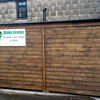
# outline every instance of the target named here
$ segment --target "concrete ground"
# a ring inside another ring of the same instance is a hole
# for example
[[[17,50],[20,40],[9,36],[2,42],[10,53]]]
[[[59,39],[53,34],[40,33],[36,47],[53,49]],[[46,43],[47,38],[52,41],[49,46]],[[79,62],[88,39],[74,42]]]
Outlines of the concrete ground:
[[[80,97],[76,96],[75,97],[73,96],[50,96],[36,95],[26,95],[12,94],[2,94],[1,92],[0,96],[0,100],[95,100],[89,97],[84,97],[78,96]]]
[[[48,93],[37,92],[23,91],[9,90],[0,89],[0,100],[100,100],[100,98],[95,98],[87,96],[74,95],[62,94]]]

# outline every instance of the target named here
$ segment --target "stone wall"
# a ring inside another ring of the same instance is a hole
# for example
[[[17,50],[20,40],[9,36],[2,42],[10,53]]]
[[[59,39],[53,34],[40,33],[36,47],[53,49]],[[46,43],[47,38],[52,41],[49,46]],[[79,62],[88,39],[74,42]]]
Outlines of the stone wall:
[[[100,14],[99,13],[100,10],[99,7],[100,9],[99,5],[100,3],[98,4],[99,1],[93,0],[29,0],[28,3],[29,6],[31,3],[31,8],[29,9],[33,12],[28,14],[31,15],[32,20],[34,21],[39,20],[37,21],[42,21],[41,15],[42,17],[42,11],[44,7],[47,7],[47,19],[48,21],[55,20],[71,20],[86,19],[98,18]]]
[[[2,2],[4,3],[0,3],[0,23],[4,23],[15,22],[16,18],[16,3],[14,2]]]
[[[16,3],[15,1],[7,2],[1,2],[0,5],[0,23],[17,22],[24,22],[22,21],[27,22],[27,21],[30,22],[35,22],[39,21],[37,22],[43,21],[43,8],[47,7],[47,21],[69,20],[73,20],[86,19],[92,19],[99,18],[100,14],[100,0],[27,0],[27,4],[28,16],[26,19],[18,19],[16,13]]]

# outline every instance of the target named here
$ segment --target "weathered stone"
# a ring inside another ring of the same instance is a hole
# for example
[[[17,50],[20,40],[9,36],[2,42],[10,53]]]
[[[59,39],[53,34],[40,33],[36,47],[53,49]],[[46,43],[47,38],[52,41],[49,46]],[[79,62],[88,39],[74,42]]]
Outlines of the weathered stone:
[[[59,10],[58,15],[62,16],[64,14],[62,13],[64,12],[60,11]]]
[[[65,13],[65,15],[70,15],[70,11],[68,10],[66,10]]]
[[[96,8],[96,12],[99,13],[100,13],[100,8]]]
[[[52,1],[54,2],[50,2],[50,6],[55,6],[56,5],[56,1]]]
[[[3,14],[3,10],[0,10],[0,14],[2,15]]]
[[[46,12],[47,20],[47,21],[64,20],[78,20],[78,19],[99,18],[100,14],[100,0],[27,0],[27,21],[30,21],[28,22],[35,21],[43,21],[43,10],[46,6],[47,10]],[[17,18],[17,9],[16,2],[12,1],[14,2],[10,2],[0,3],[0,17],[1,15],[0,19],[2,20],[2,22],[13,22],[11,21],[15,22]],[[20,23],[20,20],[21,19],[17,20],[17,22],[19,21]],[[22,21],[26,21],[24,18],[23,20],[21,20]],[[5,21],[4,20],[5,18]]]
[[[2,19],[6,19],[6,15],[4,14],[2,14],[1,17]]]
[[[61,7],[62,8],[60,9],[65,11],[66,9],[66,5],[62,5]]]
[[[97,2],[92,2],[94,3],[90,3],[90,8],[96,8],[98,4]]]
[[[84,4],[84,8],[90,8],[90,4]]]
[[[48,7],[48,2],[43,2],[43,8]]]
[[[42,15],[41,11],[40,13],[39,11],[37,14],[37,17],[41,17]]]
[[[75,7],[71,4],[69,5],[68,6],[68,10],[73,10],[74,8]]]
[[[80,0],[80,3],[85,3],[86,5],[87,1],[88,0]]]
[[[59,7],[58,6],[54,6],[54,11],[58,11]]]
[[[70,4],[71,3],[70,0],[66,0],[65,2],[66,4]]]
[[[11,9],[12,7],[13,6],[9,5],[8,4],[7,9]]]
[[[75,10],[76,9],[82,9],[82,4],[76,4]]]
[[[83,9],[79,10],[79,12],[80,16],[82,14],[88,14],[88,10],[86,9]]]
[[[39,7],[35,8],[34,12],[35,10],[35,12],[39,12],[39,8],[37,8]]]
[[[8,10],[4,10],[4,14],[8,14]],[[14,13],[14,12],[13,11],[13,13]]]
[[[51,14],[51,16],[56,16],[56,12],[54,11],[52,11]]]
[[[95,13],[95,9],[93,8],[89,9],[88,8],[88,13],[91,14]]]
[[[33,12],[31,13],[32,17],[36,17],[36,12]]]
[[[42,7],[42,3],[41,2],[37,2],[37,7]]]
[[[94,2],[95,2],[95,0],[88,0],[88,2],[91,2],[89,3]]]
[[[14,14],[14,9],[10,9],[9,12],[10,14]]]
[[[74,9],[76,10],[73,10],[73,15],[77,15],[78,14],[78,10]]]
[[[63,4],[62,0],[57,0],[57,4],[59,5],[63,5]]]
[[[30,12],[31,12],[31,8],[28,8],[27,11]]]
[[[72,0],[72,4],[77,4],[78,2],[78,0]]]

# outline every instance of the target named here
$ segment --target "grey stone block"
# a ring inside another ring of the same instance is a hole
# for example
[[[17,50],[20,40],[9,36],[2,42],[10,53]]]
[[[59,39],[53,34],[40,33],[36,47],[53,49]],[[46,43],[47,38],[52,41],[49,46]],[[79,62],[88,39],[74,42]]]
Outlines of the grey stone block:
[[[36,12],[33,12],[31,13],[32,17],[36,17]]]
[[[65,13],[65,15],[70,15],[70,11],[68,10],[66,10]]]
[[[62,8],[60,9],[65,11],[66,9],[66,5],[62,5],[61,7]]]
[[[54,11],[58,11],[59,7],[58,6],[54,6]]]
[[[57,1],[56,3],[56,1],[52,1],[51,3],[50,1],[50,6],[56,6]]]
[[[36,17],[34,17],[34,21],[37,22],[38,20],[38,18]]]
[[[89,3],[94,2],[95,2],[95,0],[88,0],[88,2],[91,2]]]
[[[41,17],[42,15],[42,13],[38,12],[37,15],[37,17]]]
[[[82,14],[86,14],[86,13],[85,9],[80,9],[79,12],[80,16]]]
[[[13,15],[14,14],[8,14],[7,16],[7,20],[8,19],[14,20],[16,18],[14,17],[18,17]]]
[[[78,2],[78,0],[72,0],[72,4],[77,4]]]
[[[65,3],[67,4],[71,4],[71,1],[70,0],[66,0]]]
[[[8,10],[4,10],[4,14],[8,14]],[[13,11],[13,13],[14,13],[14,12]]]
[[[57,4],[59,5],[63,5],[63,4],[62,0],[57,0]]]
[[[4,10],[5,8],[5,6],[3,5],[1,5],[1,10]]]
[[[9,12],[10,14],[14,14],[14,9],[10,9]]]
[[[84,7],[85,9],[90,8],[90,4],[84,4]]]
[[[52,6],[52,11],[54,11],[54,6]]]
[[[42,7],[42,2],[37,2],[37,7]]]
[[[33,13],[35,12],[35,8],[31,8],[30,10],[32,14]]]
[[[74,10],[73,11],[73,15],[77,15],[78,14],[78,10],[76,9]]]
[[[11,9],[12,7],[12,5],[8,5],[7,8],[7,9]]]
[[[89,10],[88,8],[88,14],[92,14],[95,13],[95,9],[94,8],[90,8]]]
[[[30,12],[32,11],[31,8],[28,8],[27,11]]]
[[[2,19],[6,19],[6,15],[4,14],[2,14],[1,17]]]
[[[68,6],[68,10],[73,10],[74,8],[75,7],[71,4],[69,5]]]
[[[3,14],[3,10],[0,10],[0,14],[2,15]]]
[[[10,14],[8,14],[7,17],[7,19],[11,19]]]
[[[58,6],[58,11],[62,10],[61,9],[61,5]]]
[[[52,6],[50,6],[46,9],[49,11],[52,11],[52,9],[53,11]]]
[[[56,16],[56,12],[54,11],[52,11],[51,14],[51,16]]]
[[[47,9],[46,14],[46,16],[49,16],[49,11]],[[43,12],[41,12],[42,14],[43,16]]]
[[[82,4],[76,4],[76,7],[74,8],[78,9],[82,9]]]
[[[96,8],[98,5],[98,3],[96,2],[92,3],[90,3],[90,8]]]
[[[32,18],[30,17],[32,17],[32,14],[30,13],[28,13],[28,17]]]
[[[39,8],[38,7],[34,9],[35,12],[39,12]]]
[[[85,0],[80,0],[80,3],[85,3],[85,4],[89,1]]]
[[[43,8],[48,7],[48,2],[43,2]]]
[[[62,16],[63,14],[62,10],[61,12],[60,10],[58,13],[59,16]]]
[[[100,6],[100,2],[97,2],[97,8],[99,8]]]
[[[100,8],[96,8],[96,12],[99,13],[100,13]]]
[[[66,15],[61,18],[64,20],[68,20],[69,19],[69,15]]]

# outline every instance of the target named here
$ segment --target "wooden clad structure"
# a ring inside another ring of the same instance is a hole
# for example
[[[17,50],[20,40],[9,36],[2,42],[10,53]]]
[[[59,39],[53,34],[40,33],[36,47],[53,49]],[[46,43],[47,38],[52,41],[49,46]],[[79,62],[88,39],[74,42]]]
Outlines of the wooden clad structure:
[[[20,29],[25,28],[26,30],[26,45],[28,46],[22,47],[19,46],[15,47],[0,47],[0,87],[15,88],[28,89],[39,90],[43,90],[43,80],[42,76],[43,72],[42,65],[42,47],[42,29],[40,28],[34,28],[34,26],[32,25],[25,26],[23,25],[16,26],[10,25],[12,26],[8,25],[10,26],[1,26],[0,29]]]
[[[56,92],[60,92],[71,93],[89,95],[100,96],[100,43],[100,22],[75,22],[71,23],[57,23],[35,24],[29,24],[14,26],[10,25],[6,26],[0,26],[1,29],[5,29],[12,28],[10,29],[25,28],[26,30],[26,40],[27,44],[26,47],[0,47],[0,87],[17,88],[26,89],[39,90],[43,90]]]

